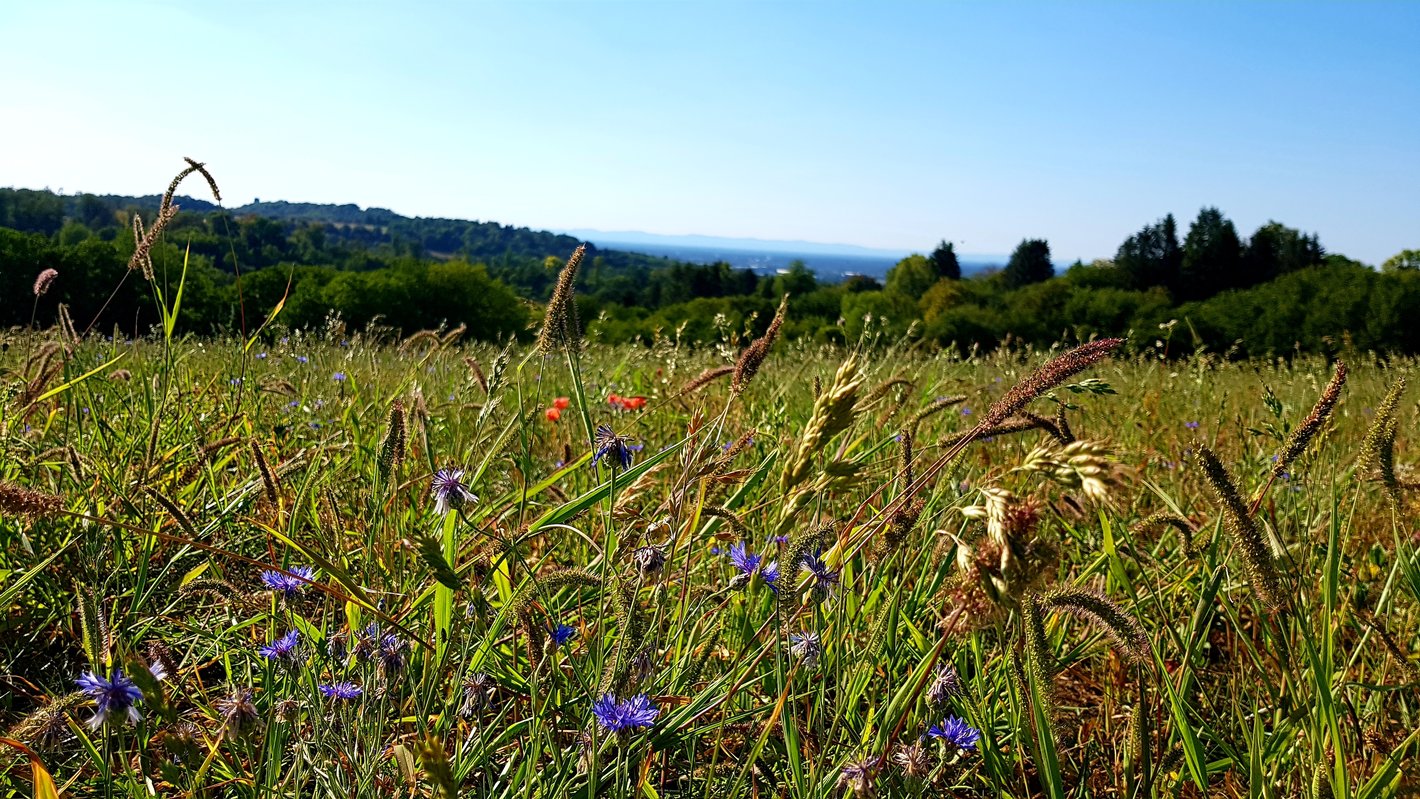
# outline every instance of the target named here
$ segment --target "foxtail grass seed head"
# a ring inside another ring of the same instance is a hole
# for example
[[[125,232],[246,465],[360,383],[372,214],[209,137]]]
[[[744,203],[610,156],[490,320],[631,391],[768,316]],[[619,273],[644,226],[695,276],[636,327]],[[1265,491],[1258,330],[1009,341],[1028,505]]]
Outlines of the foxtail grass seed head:
[[[787,308],[788,294],[782,297],[775,315],[764,335],[754,341],[743,351],[734,368],[731,388],[732,394],[739,395],[745,390],[762,365],[779,336]]]
[[[1105,359],[1125,341],[1121,338],[1103,338],[1077,347],[1050,360],[1009,390],[989,408],[979,424],[982,429],[996,426],[1045,393],[1063,384],[1066,380]]]
[[[36,278],[33,287],[33,293],[36,298],[40,297],[46,294],[59,274],[57,270],[52,268],[47,268],[39,273]]]
[[[1169,512],[1157,512],[1136,523],[1131,529],[1134,534],[1142,534],[1165,526],[1174,528],[1178,531],[1183,542],[1183,552],[1186,556],[1193,554],[1194,540],[1194,531],[1192,525],[1187,519]]]
[[[1397,433],[1396,416],[1400,400],[1406,389],[1406,378],[1402,376],[1394,382],[1380,405],[1376,408],[1372,422],[1363,441],[1361,455],[1363,467],[1373,471],[1379,477],[1393,510],[1398,512],[1403,505],[1402,487],[1395,471],[1394,456],[1394,445]]]
[[[1242,557],[1245,571],[1254,590],[1263,603],[1274,610],[1281,610],[1287,603],[1281,577],[1274,562],[1271,550],[1226,469],[1208,446],[1200,446],[1198,457],[1206,479],[1223,513],[1223,525],[1232,538]]]
[[[586,246],[579,244],[559,274],[547,306],[543,325],[537,340],[537,351],[545,356],[557,350],[575,349],[579,344],[580,328],[575,302],[575,282],[580,264],[585,254]]]
[[[0,510],[8,515],[31,519],[53,517],[63,509],[63,500],[58,496],[26,488],[11,482],[0,480]]]
[[[679,393],[683,395],[692,393],[705,386],[723,377],[733,374],[736,370],[735,365],[723,365],[723,366],[707,368],[681,388]]]
[[[1067,612],[1080,618],[1105,633],[1121,656],[1132,665],[1140,666],[1148,661],[1150,649],[1148,636],[1141,624],[1130,614],[1102,593],[1084,590],[1059,590],[1046,594],[1045,600],[1046,606]]]
[[[1309,414],[1292,432],[1275,460],[1272,470],[1273,475],[1279,478],[1288,472],[1290,466],[1306,449],[1309,444],[1326,423],[1340,398],[1347,376],[1347,368],[1344,362],[1338,360],[1335,365],[1334,373]]]
[[[388,480],[391,474],[404,461],[407,445],[407,433],[405,411],[402,400],[395,398],[388,417],[386,434],[382,442],[378,464],[381,480]]]

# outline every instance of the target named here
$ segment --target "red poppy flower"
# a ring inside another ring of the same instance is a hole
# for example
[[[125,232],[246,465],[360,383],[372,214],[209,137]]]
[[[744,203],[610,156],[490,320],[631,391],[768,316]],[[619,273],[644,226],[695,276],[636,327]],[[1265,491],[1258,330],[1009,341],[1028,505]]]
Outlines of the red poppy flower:
[[[570,403],[569,398],[565,397],[557,397],[553,403],[553,407],[558,410],[564,410],[568,408]]]
[[[548,420],[552,422],[557,422],[560,420],[561,410],[556,407],[551,407],[545,410],[545,415]]]

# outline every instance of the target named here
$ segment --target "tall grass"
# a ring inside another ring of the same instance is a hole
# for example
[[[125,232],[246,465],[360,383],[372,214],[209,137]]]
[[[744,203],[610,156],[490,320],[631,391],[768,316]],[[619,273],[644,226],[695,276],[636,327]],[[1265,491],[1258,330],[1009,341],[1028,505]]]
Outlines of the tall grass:
[[[0,605],[3,741],[16,755],[0,763],[0,785],[13,794],[46,796],[49,775],[65,794],[108,796],[939,796],[1395,796],[1414,781],[1420,738],[1420,564],[1410,468],[1415,404],[1401,392],[1415,363],[1348,353],[1349,374],[1314,358],[1235,364],[1210,355],[1168,361],[1096,343],[1079,352],[923,353],[903,342],[841,351],[766,336],[736,357],[729,332],[722,348],[611,348],[575,341],[573,263],[555,325],[538,347],[467,345],[440,330],[393,347],[376,332],[267,330],[244,340],[182,340],[170,325],[136,342],[13,331],[0,361]],[[96,678],[141,694],[132,723],[121,699],[92,688]],[[155,297],[175,317],[182,284]]]

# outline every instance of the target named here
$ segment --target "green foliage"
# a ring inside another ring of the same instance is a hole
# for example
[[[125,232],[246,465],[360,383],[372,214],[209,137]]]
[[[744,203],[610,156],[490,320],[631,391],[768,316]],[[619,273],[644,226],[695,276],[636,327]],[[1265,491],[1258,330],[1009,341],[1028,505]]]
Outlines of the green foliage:
[[[922,296],[938,281],[939,277],[933,264],[927,257],[919,254],[913,254],[902,260],[889,270],[886,276],[885,287],[887,291],[914,301]]]
[[[1410,271],[1420,270],[1420,249],[1406,249],[1386,260],[1382,266],[1382,270],[1388,272],[1405,270]]]

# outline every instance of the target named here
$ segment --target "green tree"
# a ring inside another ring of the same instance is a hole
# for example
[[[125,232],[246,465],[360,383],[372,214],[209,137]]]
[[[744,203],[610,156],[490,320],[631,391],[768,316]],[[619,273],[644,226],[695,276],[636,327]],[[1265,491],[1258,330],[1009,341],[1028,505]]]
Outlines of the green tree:
[[[1233,223],[1224,217],[1216,207],[1204,207],[1191,227],[1184,243],[1177,296],[1183,299],[1203,299],[1237,285],[1242,273],[1243,247]]]
[[[1301,269],[1321,265],[1325,255],[1316,235],[1309,236],[1274,221],[1270,221],[1255,232],[1249,240],[1243,259],[1242,277],[1234,284],[1239,287],[1252,286]]]
[[[1050,279],[1055,274],[1047,241],[1042,239],[1028,239],[1022,241],[1014,251],[1007,265],[1001,272],[1002,283],[1008,288],[1018,288]]]
[[[1420,270],[1420,249],[1406,249],[1386,260],[1382,266],[1382,270],[1386,272],[1405,270]]]
[[[939,279],[961,280],[961,269],[952,243],[943,239],[930,255],[929,260],[936,275]]]
[[[937,282],[938,276],[932,263],[928,258],[919,254],[913,254],[903,259],[887,272],[885,286],[888,292],[915,300],[920,297]]]
[[[1125,241],[1117,251],[1114,261],[1130,288],[1143,289],[1155,286],[1173,287],[1177,285],[1182,261],[1182,251],[1178,239],[1174,216],[1170,214],[1156,224],[1148,225]]]

